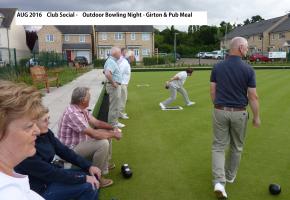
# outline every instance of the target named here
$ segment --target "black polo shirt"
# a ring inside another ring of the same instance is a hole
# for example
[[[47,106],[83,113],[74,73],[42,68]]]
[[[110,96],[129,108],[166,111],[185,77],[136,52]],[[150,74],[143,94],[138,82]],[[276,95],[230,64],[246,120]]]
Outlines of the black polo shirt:
[[[214,102],[215,105],[217,105],[229,107],[233,107],[237,108],[246,107],[248,104],[247,92],[248,88],[255,88],[256,86],[255,73],[252,67],[246,63],[238,56],[234,56],[230,55],[227,59],[216,64],[214,66],[211,73],[210,81],[216,83],[216,96]]]

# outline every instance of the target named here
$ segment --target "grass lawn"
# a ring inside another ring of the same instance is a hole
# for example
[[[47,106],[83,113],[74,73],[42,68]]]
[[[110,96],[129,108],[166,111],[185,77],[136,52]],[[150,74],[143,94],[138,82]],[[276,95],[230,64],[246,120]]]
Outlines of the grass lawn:
[[[169,91],[164,89],[164,82],[177,72],[140,72],[133,73],[129,88],[129,97],[127,105],[127,112],[131,119],[122,121],[126,126],[123,130],[123,137],[121,141],[113,141],[113,158],[117,166],[109,176],[116,182],[113,186],[100,191],[100,200],[110,200],[114,198],[120,200],[216,200],[211,183],[211,146],[212,136],[211,115],[212,107],[209,95],[209,79],[210,71],[195,71],[193,76],[188,78],[185,86],[191,100],[198,103],[192,107],[184,107],[183,98],[179,95],[173,105],[181,105],[185,109],[181,111],[161,111],[158,104],[169,96]],[[239,171],[235,183],[226,186],[229,199],[240,200],[256,200],[289,199],[290,193],[290,70],[257,70],[257,88],[260,99],[262,126],[258,129],[253,128],[250,122],[248,126],[246,142]],[[129,163],[134,173],[132,178],[127,180],[120,175],[120,168],[122,163]],[[273,182],[278,183],[282,186],[282,193],[277,198],[268,194],[268,185]],[[149,84],[149,87],[137,87],[138,84]]]

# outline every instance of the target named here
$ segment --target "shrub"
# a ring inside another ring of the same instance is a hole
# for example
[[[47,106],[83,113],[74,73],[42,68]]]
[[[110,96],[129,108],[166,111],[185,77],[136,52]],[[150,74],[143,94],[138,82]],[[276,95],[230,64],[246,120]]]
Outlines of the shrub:
[[[106,59],[96,59],[93,61],[94,67],[95,68],[103,68],[106,61]]]
[[[165,62],[166,58],[164,56],[160,56],[156,57],[158,56],[154,56],[152,57],[144,57],[143,60],[144,66],[156,65],[161,64],[165,64]]]
[[[17,65],[17,69],[15,70],[19,73],[17,74],[29,73],[29,58],[23,58],[19,60],[19,65]]]

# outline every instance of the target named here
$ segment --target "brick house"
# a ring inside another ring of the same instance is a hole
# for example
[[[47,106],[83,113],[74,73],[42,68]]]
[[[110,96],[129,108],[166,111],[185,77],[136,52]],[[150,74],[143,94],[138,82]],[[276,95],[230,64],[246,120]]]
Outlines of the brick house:
[[[269,33],[270,40],[269,49],[271,51],[285,51],[290,52],[290,16],[280,24]]]
[[[238,27],[233,30],[227,34],[225,36],[221,41],[220,44],[221,49],[229,49],[229,44],[231,39],[238,36],[244,37],[248,40],[249,48],[249,55],[254,53],[259,52],[263,53],[271,51],[285,51],[289,52],[290,42],[290,14],[287,15],[258,22]]]
[[[46,25],[41,28],[37,33],[38,37],[38,48],[39,52],[50,52],[52,51],[58,53],[62,53],[69,62],[73,61],[76,56],[85,56],[90,64],[92,61],[92,46],[93,26],[50,26]]]
[[[111,46],[118,46],[122,48],[126,48],[133,51],[137,62],[142,61],[143,57],[153,56],[154,52],[154,31],[153,26],[143,26],[139,25],[135,26],[117,26],[110,25],[106,26],[94,26],[95,32],[95,47],[96,57],[100,59],[107,58],[110,52]]]

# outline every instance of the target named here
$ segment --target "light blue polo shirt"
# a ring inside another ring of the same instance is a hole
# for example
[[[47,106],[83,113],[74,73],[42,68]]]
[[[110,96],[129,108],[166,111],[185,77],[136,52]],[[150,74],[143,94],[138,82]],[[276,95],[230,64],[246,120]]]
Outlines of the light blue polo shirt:
[[[115,57],[110,56],[106,61],[104,67],[105,72],[107,70],[108,70],[112,73],[112,77],[113,81],[120,83],[122,82],[122,77],[120,69],[117,63],[117,59],[113,58]]]

